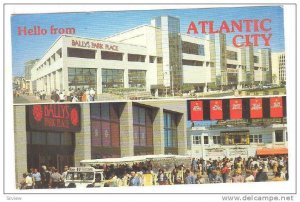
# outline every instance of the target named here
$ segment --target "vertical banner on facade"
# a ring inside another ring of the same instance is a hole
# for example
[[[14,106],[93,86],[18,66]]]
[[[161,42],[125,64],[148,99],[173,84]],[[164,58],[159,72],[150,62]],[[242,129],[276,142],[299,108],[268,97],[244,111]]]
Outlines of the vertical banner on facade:
[[[191,117],[191,121],[198,121],[203,120],[203,101],[191,101],[190,104]]]
[[[262,102],[262,98],[252,98],[254,99],[250,99],[250,118],[261,118],[263,117]]]
[[[210,100],[210,119],[213,120],[219,120],[223,119],[223,113],[222,104],[222,100]]]
[[[101,128],[100,121],[91,121],[91,132],[92,136],[91,140],[92,138],[91,142],[92,146],[101,146]]]
[[[111,144],[111,137],[110,124],[107,122],[102,122],[102,145],[105,146],[110,146]]]
[[[230,119],[242,119],[242,114],[243,116],[242,109],[242,99],[230,99]]]
[[[282,97],[274,97],[270,98],[270,117],[273,118],[278,118],[283,117],[283,106]]]

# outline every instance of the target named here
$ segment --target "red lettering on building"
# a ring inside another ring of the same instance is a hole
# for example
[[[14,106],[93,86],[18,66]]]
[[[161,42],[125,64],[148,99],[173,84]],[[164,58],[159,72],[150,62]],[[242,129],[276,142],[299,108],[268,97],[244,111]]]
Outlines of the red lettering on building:
[[[106,44],[98,42],[85,41],[79,40],[72,40],[71,45],[75,47],[91,48],[96,49],[100,49],[115,51],[119,51],[119,47],[116,45],[110,44]]]

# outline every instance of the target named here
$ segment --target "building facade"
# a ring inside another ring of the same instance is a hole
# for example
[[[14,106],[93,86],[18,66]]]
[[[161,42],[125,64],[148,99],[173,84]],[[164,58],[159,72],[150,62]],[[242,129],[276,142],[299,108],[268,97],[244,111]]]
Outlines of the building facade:
[[[251,156],[257,156],[261,155],[262,151],[269,155],[282,154],[288,154],[288,141],[286,119],[286,96],[265,96],[263,97],[224,98],[222,99],[209,99],[191,100],[187,102],[189,126],[187,128],[187,134],[188,154],[201,158],[207,159],[211,158],[213,159],[227,157],[234,158],[240,156],[244,158]]]
[[[254,52],[253,47],[239,48],[226,45],[226,35],[221,33],[200,38],[180,33],[180,19],[169,16],[161,16],[151,20],[151,25],[144,25],[101,39],[95,39],[64,35],[57,39],[54,43],[34,66],[31,71],[32,91],[45,90],[49,95],[53,90],[68,91],[85,88],[94,88],[98,94],[126,89],[137,91],[150,91],[152,95],[173,94],[183,92],[186,86],[192,86],[197,92],[205,92],[216,89],[240,89],[246,86],[271,83],[272,68],[271,67],[271,49],[260,49]]]
[[[35,63],[39,61],[39,59],[34,59],[36,60],[30,60],[26,62],[25,62],[24,66],[25,64],[25,73],[24,77],[26,82],[26,89],[28,92],[32,92],[31,88],[32,89],[31,75],[31,71],[35,64]]]
[[[242,158],[246,158],[250,156],[255,156],[259,155],[260,150],[266,149],[270,152],[270,156],[277,149],[285,149],[286,153],[281,154],[287,154],[288,146],[287,128],[286,123],[278,123],[270,124],[266,127],[267,126],[263,126],[231,127],[231,128],[223,126],[218,128],[196,127],[189,128],[187,133],[189,138],[188,143],[188,154],[198,158],[210,159],[216,159],[226,157],[231,158],[235,158],[241,156]]]
[[[285,53],[283,52],[275,52],[277,53],[272,53],[272,83],[279,85],[281,84],[285,84],[286,80],[286,74],[285,57]]]
[[[151,154],[186,154],[186,105],[184,101],[174,102],[119,102],[72,104],[58,104],[24,105],[14,106],[15,153],[16,181],[18,184],[22,178],[22,174],[32,168],[39,168],[43,165],[56,167],[62,172],[64,165],[75,166],[79,166],[81,160],[88,159],[129,156]]]

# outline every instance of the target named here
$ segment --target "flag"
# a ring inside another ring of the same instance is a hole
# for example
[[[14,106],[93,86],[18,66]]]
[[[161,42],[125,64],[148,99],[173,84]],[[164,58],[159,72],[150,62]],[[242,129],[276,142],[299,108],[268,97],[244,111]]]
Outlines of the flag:
[[[210,100],[210,119],[213,120],[218,120],[223,119],[223,113],[222,104],[222,100]]]
[[[230,119],[242,119],[242,99],[230,99]]]
[[[270,117],[272,118],[276,118],[283,117],[283,104],[282,97],[274,97],[270,98]]]
[[[262,102],[262,98],[252,98],[254,99],[250,99],[250,118],[261,118],[263,117]]]
[[[203,101],[191,101],[190,104],[191,117],[191,121],[198,121],[203,120]]]

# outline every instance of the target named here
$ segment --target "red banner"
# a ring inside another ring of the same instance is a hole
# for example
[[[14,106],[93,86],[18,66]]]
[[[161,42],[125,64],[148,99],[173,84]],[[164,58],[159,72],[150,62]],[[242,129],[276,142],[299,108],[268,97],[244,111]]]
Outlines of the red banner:
[[[273,97],[271,98],[270,99],[270,117],[273,118],[283,117],[283,104],[282,97]]]
[[[190,104],[191,117],[191,121],[198,121],[203,120],[203,101],[191,101]]]
[[[222,100],[210,100],[210,119],[213,120],[218,120],[223,119],[223,113],[222,104]]]
[[[263,117],[262,102],[262,98],[252,98],[254,99],[250,99],[250,118],[261,118]]]
[[[230,119],[242,119],[242,99],[230,99]]]

